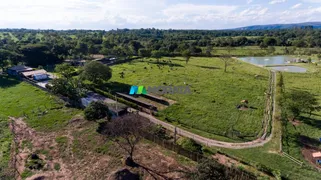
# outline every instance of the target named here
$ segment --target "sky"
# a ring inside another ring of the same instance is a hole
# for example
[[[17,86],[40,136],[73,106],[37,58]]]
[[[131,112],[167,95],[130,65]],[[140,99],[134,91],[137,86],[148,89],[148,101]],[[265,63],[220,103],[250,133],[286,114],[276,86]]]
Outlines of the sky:
[[[140,28],[177,29],[223,29],[241,27],[251,25],[257,25],[283,23],[292,23],[317,21],[321,21],[321,0],[7,0],[0,3],[0,28],[17,28],[40,29],[96,29],[107,30],[121,28],[135,29]]]

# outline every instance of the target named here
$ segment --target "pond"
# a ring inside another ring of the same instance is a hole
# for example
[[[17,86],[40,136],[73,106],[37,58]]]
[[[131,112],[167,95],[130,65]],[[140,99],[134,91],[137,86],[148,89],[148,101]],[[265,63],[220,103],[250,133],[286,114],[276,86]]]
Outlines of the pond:
[[[239,59],[249,63],[262,66],[277,65],[282,65],[280,66],[269,67],[272,69],[280,71],[293,72],[298,72],[302,73],[307,71],[306,68],[304,68],[296,66],[290,66],[289,63],[290,65],[289,61],[293,59],[293,57],[287,56],[267,56],[263,57],[243,57],[239,58]],[[286,66],[281,66],[283,65],[288,65]]]
[[[278,71],[291,72],[305,73],[307,70],[307,69],[302,67],[296,66],[277,66],[273,67],[270,67],[270,68]]]

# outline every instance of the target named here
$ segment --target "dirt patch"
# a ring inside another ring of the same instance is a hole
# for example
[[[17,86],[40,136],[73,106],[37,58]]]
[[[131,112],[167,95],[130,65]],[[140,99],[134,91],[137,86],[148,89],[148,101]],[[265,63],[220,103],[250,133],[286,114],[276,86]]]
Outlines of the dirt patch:
[[[311,165],[320,170],[321,170],[321,165],[316,162],[317,160],[321,160],[321,158],[314,158],[312,155],[312,154],[317,152],[321,152],[321,149],[319,148],[320,142],[318,140],[305,136],[300,136],[299,141],[304,145],[302,149],[301,148],[301,152],[304,157]]]
[[[25,123],[22,118],[11,118],[10,128],[14,135],[15,147],[12,157],[12,165],[18,171],[16,179],[22,179],[20,175],[27,171],[33,173],[26,179],[30,180],[39,179],[95,179],[108,179],[112,178],[114,173],[127,168],[131,173],[138,174],[144,179],[184,179],[184,171],[189,171],[190,169],[179,164],[175,158],[163,154],[159,146],[141,143],[137,148],[134,160],[141,166],[134,168],[127,167],[123,165],[122,161],[124,154],[121,149],[112,144],[106,145],[106,140],[94,130],[97,128],[95,123],[84,120],[80,117],[70,120],[65,128],[56,132],[37,132]],[[43,165],[40,170],[30,169],[26,166],[32,154],[37,154]]]
[[[316,163],[317,160],[321,160],[321,158],[315,158],[311,155],[314,153],[319,152],[321,151],[321,149],[317,149],[309,146],[306,146],[301,149],[302,154],[307,161],[312,165],[318,169],[321,170],[321,165]]]

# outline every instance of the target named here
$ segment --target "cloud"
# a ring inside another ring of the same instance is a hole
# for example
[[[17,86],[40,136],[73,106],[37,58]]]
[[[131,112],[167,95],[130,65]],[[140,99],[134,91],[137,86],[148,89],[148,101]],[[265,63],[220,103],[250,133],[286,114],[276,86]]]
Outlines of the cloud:
[[[148,28],[152,27],[165,29],[169,28],[178,29],[219,29],[258,24],[282,23],[283,22],[288,23],[312,20],[320,21],[321,11],[321,5],[315,4],[303,3],[307,8],[302,8],[302,3],[298,3],[290,8],[276,5],[269,9],[260,1],[244,0],[242,5],[233,5],[229,2],[219,5],[210,0],[208,4],[200,3],[196,0],[189,0],[188,3],[177,3],[177,1],[163,0],[8,0],[0,3],[0,28],[28,28],[59,29],[107,29],[105,30],[120,28]],[[284,2],[287,0],[269,0],[270,5]],[[313,0],[301,0],[301,2],[306,1],[315,1]]]
[[[319,0],[302,0],[303,2],[312,3],[321,3],[321,1]]]
[[[296,9],[302,6],[302,3],[297,3],[299,4],[296,4],[289,9]]]
[[[268,3],[270,4],[277,4],[286,2],[286,0],[273,0]]]
[[[233,6],[215,5],[204,5],[186,4],[175,4],[177,5],[172,5],[163,10],[164,15],[170,18],[183,18],[181,17],[190,18],[197,17],[204,16],[202,17],[215,15],[218,16],[225,16],[229,14],[237,9],[237,6]]]
[[[251,4],[253,1],[254,0],[247,0],[247,4]]]

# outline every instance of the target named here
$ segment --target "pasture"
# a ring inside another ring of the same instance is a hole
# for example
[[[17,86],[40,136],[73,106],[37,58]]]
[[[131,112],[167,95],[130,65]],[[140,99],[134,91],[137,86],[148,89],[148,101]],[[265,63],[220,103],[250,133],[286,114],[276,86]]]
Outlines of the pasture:
[[[128,93],[131,85],[156,86],[167,85],[176,86],[189,85],[193,94],[168,94],[164,96],[177,102],[177,103],[158,113],[158,118],[172,123],[196,133],[211,138],[219,139],[227,141],[243,141],[255,139],[257,134],[262,130],[262,125],[263,113],[265,106],[265,97],[264,93],[268,87],[269,71],[240,61],[234,61],[227,69],[227,73],[224,73],[224,64],[219,58],[199,58],[193,57],[187,65],[183,58],[162,58],[159,63],[155,59],[145,60],[137,60],[124,64],[112,66],[113,74],[112,78],[107,86],[112,87],[112,91]],[[241,111],[236,108],[244,98],[249,101],[249,105],[255,108],[245,111]],[[120,77],[122,72],[125,77]],[[259,79],[254,76],[259,74]]]

